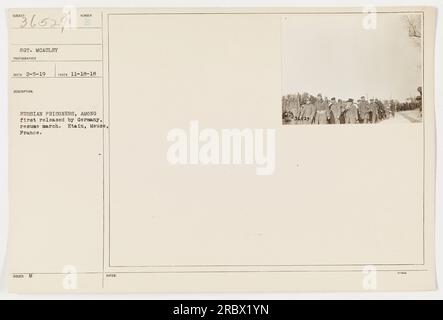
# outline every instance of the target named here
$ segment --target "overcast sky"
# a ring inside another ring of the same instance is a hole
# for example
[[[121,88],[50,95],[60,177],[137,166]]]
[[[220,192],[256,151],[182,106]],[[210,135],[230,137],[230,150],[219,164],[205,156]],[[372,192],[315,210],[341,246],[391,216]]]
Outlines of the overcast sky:
[[[329,97],[346,98],[357,98],[363,95],[385,99],[393,98],[403,100],[409,97],[418,95],[417,87],[422,85],[421,52],[420,44],[409,37],[404,14],[377,14],[377,26],[375,30],[366,30],[362,24],[363,15],[327,15],[296,15],[287,17],[283,22],[282,32],[283,78],[283,94],[302,92],[308,92],[315,95],[321,93]]]

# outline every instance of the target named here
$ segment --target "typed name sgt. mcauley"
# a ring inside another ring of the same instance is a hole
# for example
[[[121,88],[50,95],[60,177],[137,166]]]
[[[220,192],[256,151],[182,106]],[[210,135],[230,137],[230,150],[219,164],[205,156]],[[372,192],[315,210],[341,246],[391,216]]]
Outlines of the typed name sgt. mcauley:
[[[57,53],[59,49],[60,48],[54,47],[23,47],[19,49],[20,54],[21,53],[33,53],[31,52],[40,53]]]

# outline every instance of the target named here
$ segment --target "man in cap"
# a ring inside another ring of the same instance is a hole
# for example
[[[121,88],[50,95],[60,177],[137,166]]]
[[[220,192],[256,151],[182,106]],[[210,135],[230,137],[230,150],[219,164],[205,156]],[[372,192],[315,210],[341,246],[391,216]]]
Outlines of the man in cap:
[[[307,124],[312,124],[314,120],[316,109],[315,111],[315,106],[316,105],[312,104],[311,99],[312,98],[308,97],[305,105],[304,104],[300,113],[300,122],[298,123]]]
[[[341,99],[338,99],[338,104],[340,105],[341,113],[339,120],[340,123],[343,124],[347,121],[345,121],[346,107],[346,102]]]
[[[346,124],[354,124],[358,123],[358,108],[356,104],[354,102],[351,98],[347,100],[346,107],[346,111],[345,118]]]
[[[315,115],[315,119],[314,123],[317,124],[327,124],[329,109],[329,107],[327,101],[323,99],[321,94],[317,94],[317,100],[315,106],[316,111]]]
[[[368,123],[369,121],[369,105],[365,97],[363,95],[359,101],[358,108],[360,119],[362,123]]]
[[[291,98],[290,105],[290,109],[294,117],[294,122],[297,123],[300,115],[301,106],[300,108],[299,98],[298,95],[296,96],[292,96]]]
[[[378,103],[377,105],[378,100],[375,100],[375,102],[372,98],[371,101],[369,105],[369,110],[371,121],[371,123],[376,123],[378,120]]]
[[[338,101],[340,102],[336,102],[336,98],[334,96],[332,99],[331,97],[330,116],[330,123],[333,124],[340,124],[340,118],[342,110],[341,100]]]

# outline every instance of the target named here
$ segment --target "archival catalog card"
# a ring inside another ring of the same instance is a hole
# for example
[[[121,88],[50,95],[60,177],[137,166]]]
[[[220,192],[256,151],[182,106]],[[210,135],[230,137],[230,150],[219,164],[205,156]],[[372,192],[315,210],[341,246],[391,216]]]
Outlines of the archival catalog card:
[[[157,9],[108,9],[67,7],[56,9],[11,9],[7,12],[9,27],[9,80],[10,188],[9,287],[11,292],[243,292],[431,290],[436,288],[434,249],[435,128],[434,119],[434,50],[435,10],[430,7]]]

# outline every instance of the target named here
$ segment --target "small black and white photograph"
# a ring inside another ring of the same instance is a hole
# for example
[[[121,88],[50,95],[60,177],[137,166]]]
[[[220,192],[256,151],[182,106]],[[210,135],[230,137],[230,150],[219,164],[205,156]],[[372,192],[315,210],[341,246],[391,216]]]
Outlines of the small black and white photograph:
[[[287,125],[334,124],[401,124],[422,122],[423,71],[423,61],[422,13],[377,13],[375,9],[360,13],[335,13],[312,15],[297,15],[284,17],[282,23],[282,124]]]

